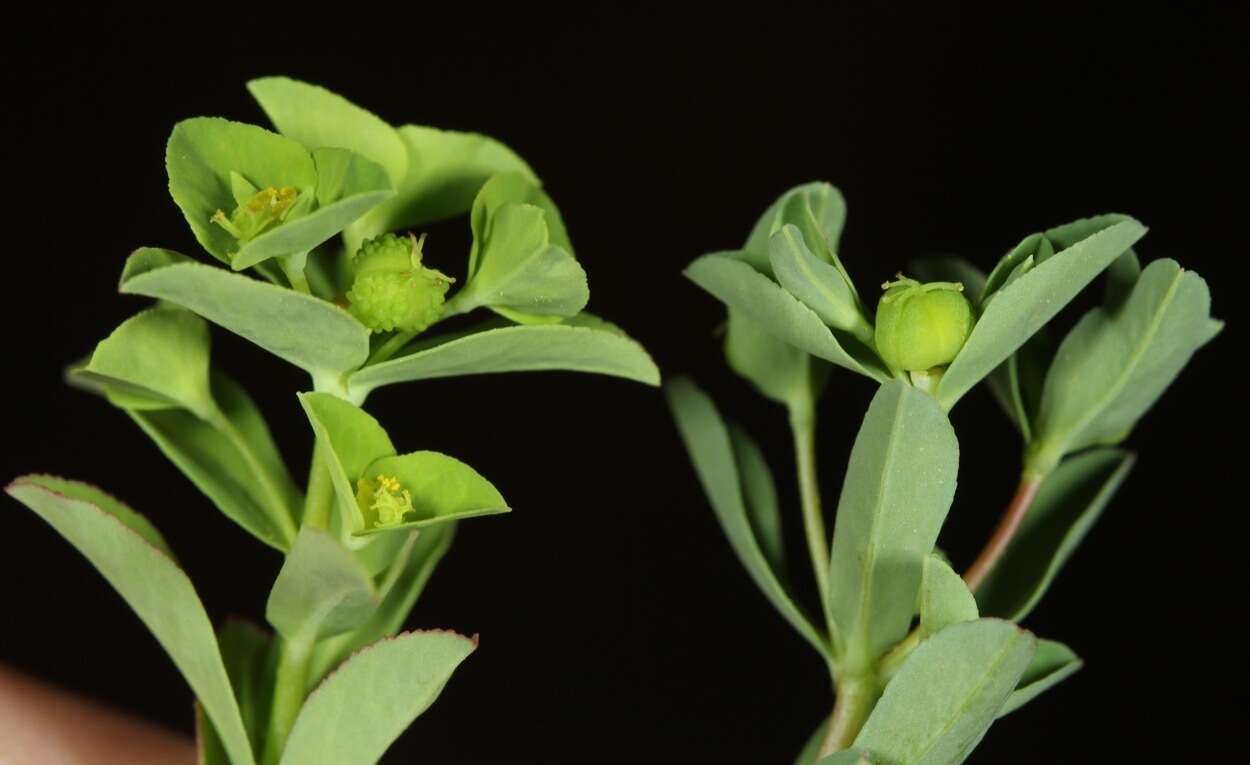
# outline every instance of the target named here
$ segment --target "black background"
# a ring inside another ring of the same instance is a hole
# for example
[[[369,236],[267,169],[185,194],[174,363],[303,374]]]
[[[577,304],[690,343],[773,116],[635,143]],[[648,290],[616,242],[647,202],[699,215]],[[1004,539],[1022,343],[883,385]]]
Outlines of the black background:
[[[1075,678],[995,726],[971,762],[1154,761],[1240,751],[1248,711],[1242,426],[1244,345],[1246,18],[1227,7],[1041,14],[989,20],[970,9],[919,13],[897,6],[803,10],[769,3],[740,18],[584,9],[559,20],[479,8],[456,20],[364,9],[369,28],[327,18],[318,34],[251,18],[245,6],[198,7],[164,33],[121,35],[129,19],[100,19],[93,35],[6,33],[6,166],[4,331],[4,477],[45,470],[97,483],[147,514],[166,533],[216,620],[233,613],[259,619],[279,559],[219,515],[117,410],[61,384],[61,369],[143,304],[114,292],[125,254],[143,244],[198,251],[165,187],[163,141],[178,118],[207,114],[264,122],[242,85],[253,76],[282,73],[324,84],[390,120],[485,132],[515,147],[538,171],[562,209],[592,284],[591,309],[623,325],[652,351],[665,374],[691,373],[764,442],[780,481],[793,474],[783,414],[728,373],[713,334],[723,310],[678,274],[695,255],[739,245],[759,213],[780,191],[805,180],[830,179],[850,202],[842,256],[865,291],[923,252],[959,252],[985,267],[1029,231],[1098,212],[1130,212],[1152,228],[1138,248],[1145,258],[1174,257],[1206,276],[1228,330],[1197,358],[1130,440],[1141,456],[1134,474],[1027,626],[1072,645],[1089,663]],[[615,379],[552,373],[470,378],[383,389],[368,402],[402,449],[435,448],[463,458],[493,480],[516,509],[510,516],[468,521],[409,622],[481,633],[482,645],[385,760],[391,762],[789,762],[832,701],[820,661],[771,609],[733,558],[697,485],[658,391]],[[190,694],[161,650],[88,564],[32,514],[4,499],[0,660],[172,727],[190,731]],[[1015,484],[1019,440],[983,390],[953,412],[962,447],[961,485],[941,542],[958,564],[968,563]],[[300,372],[217,330],[214,357],[253,391],[300,477],[309,452],[309,431],[292,393],[308,385]],[[872,384],[836,373],[822,405],[820,455],[827,504],[831,506]],[[467,224],[435,225],[426,252],[454,275],[462,274]]]

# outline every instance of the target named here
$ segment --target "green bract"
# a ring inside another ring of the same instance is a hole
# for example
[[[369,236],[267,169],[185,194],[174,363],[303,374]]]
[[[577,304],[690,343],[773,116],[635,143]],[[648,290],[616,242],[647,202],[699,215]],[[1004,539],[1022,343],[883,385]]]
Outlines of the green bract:
[[[362,403],[379,386],[440,377],[533,370],[589,371],[657,385],[659,372],[643,348],[610,323],[582,311],[589,298],[586,273],[574,257],[564,221],[528,166],[503,145],[487,137],[409,125],[397,128],[325,89],[278,77],[249,85],[281,133],[219,118],[196,118],[175,125],[166,154],[170,193],[199,245],[227,269],[167,249],[139,248],[125,263],[119,289],[161,301],[124,322],[71,370],[70,380],[125,412],[225,516],[283,557],[263,614],[274,635],[237,620],[214,630],[189,581],[153,524],[98,489],[48,476],[27,476],[10,483],[7,492],[39,514],[98,567],[156,636],[195,691],[200,765],[369,765],[436,698],[454,670],[476,648],[476,641],[445,631],[399,633],[463,519],[511,511],[503,496],[483,475],[459,459],[431,450],[400,453]],[[308,486],[298,490],[261,411],[237,381],[211,363],[211,323],[308,372],[311,388],[285,403],[304,408],[315,444]],[[406,229],[461,214],[473,235],[460,290],[444,301],[454,279],[422,264],[424,238]],[[481,308],[485,320],[439,335],[417,337],[447,317]]]
[[[767,398],[785,405],[791,426],[808,571],[815,581],[820,611],[808,612],[794,595],[796,562],[786,559],[778,492],[763,449],[740,427],[723,419],[712,400],[687,379],[668,384],[668,398],[682,439],[729,543],[762,593],[826,664],[837,694],[834,710],[799,754],[797,765],[862,762],[895,765],[954,765],[964,761],[997,718],[1014,711],[1083,666],[1073,650],[1019,628],[1124,480],[1135,456],[1117,447],[1195,353],[1223,327],[1209,315],[1210,295],[1203,279],[1166,259],[1142,267],[1132,247],[1146,230],[1127,215],[1103,215],[1028,235],[987,274],[960,258],[919,259],[910,269],[925,279],[887,282],[874,317],[865,310],[837,250],[846,210],[841,196],[828,184],[814,183],[788,190],[760,217],[743,248],[696,258],[685,274],[727,307],[726,357],[730,367]],[[956,491],[961,449],[946,412],[983,379],[1025,438],[1020,485],[994,534],[961,575],[935,546]],[[832,367],[843,367],[878,384],[851,451],[830,536],[822,503],[815,443],[818,403]],[[1081,318],[1060,343],[1045,325],[1090,282],[1106,271],[1103,303]]]

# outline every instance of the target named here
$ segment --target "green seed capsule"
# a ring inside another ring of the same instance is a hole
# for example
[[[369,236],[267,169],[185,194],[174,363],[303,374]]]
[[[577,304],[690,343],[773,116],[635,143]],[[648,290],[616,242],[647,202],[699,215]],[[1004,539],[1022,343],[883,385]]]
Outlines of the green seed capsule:
[[[971,305],[962,293],[963,285],[955,282],[935,282],[924,284],[899,275],[899,280],[883,284],[884,292],[878,306],[874,340],[880,356],[893,370],[922,371],[949,364],[962,348],[972,330],[974,320]]]
[[[353,260],[355,275],[353,285],[347,293],[350,312],[371,330],[420,332],[436,321],[442,313],[445,296],[453,279],[421,264],[424,235],[419,239],[386,234],[363,243]]]

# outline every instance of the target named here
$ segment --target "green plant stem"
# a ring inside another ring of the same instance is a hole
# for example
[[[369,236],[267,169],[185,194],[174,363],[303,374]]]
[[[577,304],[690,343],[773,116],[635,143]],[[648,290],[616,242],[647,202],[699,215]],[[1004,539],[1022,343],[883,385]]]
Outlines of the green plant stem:
[[[815,450],[815,426],[814,407],[810,393],[790,405],[790,422],[793,435],[803,520],[807,545],[820,600],[831,639],[835,628],[829,602],[829,541],[826,534],[816,469]]]
[[[870,677],[843,678],[838,686],[834,709],[828,727],[817,756],[818,759],[851,746],[872,710],[880,693],[880,685]]]
[[[278,765],[288,737],[305,699],[312,653],[311,646],[281,640],[278,663],[268,729],[265,737],[261,765]]]
[[[970,590],[975,591],[997,564],[1009,546],[1033,502],[1042,483],[1044,477],[1027,471],[1022,478],[1015,494],[1005,510],[997,526],[975,561],[965,572],[964,579]]]

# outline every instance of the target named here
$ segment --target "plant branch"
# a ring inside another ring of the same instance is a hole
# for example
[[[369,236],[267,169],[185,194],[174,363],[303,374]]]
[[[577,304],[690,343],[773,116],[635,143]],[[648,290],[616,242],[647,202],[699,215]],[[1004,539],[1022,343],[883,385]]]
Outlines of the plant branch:
[[[813,407],[810,395],[790,405],[790,422],[793,436],[804,528],[810,559],[823,611],[832,640],[834,627],[829,601],[829,541],[826,534],[816,469],[815,454],[815,427]]]
[[[846,678],[838,686],[835,706],[817,756],[818,759],[851,746],[875,705],[879,692],[879,685],[870,678]]]
[[[279,657],[268,727],[263,746],[262,765],[279,765],[286,742],[305,699],[312,651],[311,646],[280,640]]]
[[[972,565],[968,568],[963,577],[970,590],[975,591],[997,564],[1013,539],[1035,498],[1043,480],[1042,476],[1026,472],[1022,478],[1015,494],[1005,510],[998,524],[990,538]]]

